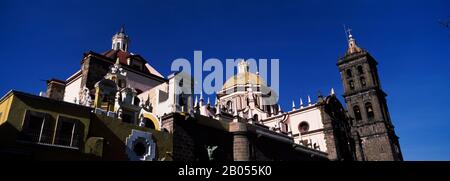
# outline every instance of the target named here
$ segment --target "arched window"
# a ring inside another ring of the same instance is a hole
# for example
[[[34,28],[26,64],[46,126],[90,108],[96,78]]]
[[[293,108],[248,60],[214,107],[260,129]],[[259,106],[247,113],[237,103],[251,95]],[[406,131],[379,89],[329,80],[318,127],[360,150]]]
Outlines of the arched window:
[[[266,111],[268,114],[272,114],[272,112],[271,105],[267,105],[266,107]]]
[[[372,105],[369,101],[368,103],[365,104],[366,111],[367,113],[367,117],[370,119],[374,117],[374,113]]]
[[[360,77],[360,81],[363,88],[364,87],[366,86],[366,81],[364,77]]]
[[[359,74],[363,74],[364,73],[363,68],[361,65],[357,67],[358,71]]]
[[[143,125],[147,128],[155,129],[155,125],[154,125],[153,121],[147,118],[144,118],[144,124],[146,125]]]
[[[346,70],[347,77],[352,77],[352,71],[349,69]]]
[[[309,131],[309,124],[306,122],[304,121],[299,124],[299,129],[300,133],[305,133]]]
[[[227,105],[227,110],[230,112],[232,112],[233,107],[231,99],[230,101],[228,101],[226,105]]]
[[[256,113],[253,117],[253,121],[256,122],[258,122],[259,121],[258,116]]]
[[[354,114],[356,121],[361,121],[362,119],[360,108],[358,106],[354,106],[353,108]]]
[[[349,86],[351,90],[354,90],[355,86],[354,85],[354,81],[352,80],[349,81]]]
[[[178,105],[181,106],[185,106],[185,101],[183,93],[182,95],[181,93],[178,97]]]
[[[140,101],[141,101],[136,95],[134,98],[134,105],[139,106],[140,105]]]

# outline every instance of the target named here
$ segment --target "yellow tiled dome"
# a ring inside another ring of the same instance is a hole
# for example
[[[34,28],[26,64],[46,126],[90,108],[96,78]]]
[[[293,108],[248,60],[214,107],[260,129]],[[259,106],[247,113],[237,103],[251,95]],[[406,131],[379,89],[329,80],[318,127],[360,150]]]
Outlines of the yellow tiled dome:
[[[248,84],[257,85],[266,85],[263,79],[258,75],[253,73],[247,72],[241,72],[243,73],[238,73],[238,74],[228,79],[224,84],[222,88],[222,90],[224,90],[232,87],[236,85],[244,85]]]

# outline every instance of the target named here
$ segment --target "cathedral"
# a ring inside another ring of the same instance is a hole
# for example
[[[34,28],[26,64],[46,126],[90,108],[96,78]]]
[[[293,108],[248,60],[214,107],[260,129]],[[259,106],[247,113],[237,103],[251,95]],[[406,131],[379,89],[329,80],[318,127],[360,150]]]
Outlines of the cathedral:
[[[344,55],[337,63],[344,89],[343,97],[346,105],[341,104],[333,88],[327,94],[292,102],[292,109],[282,110],[280,104],[266,105],[263,98],[268,96],[264,89],[269,89],[263,78],[256,72],[250,72],[248,62],[242,61],[237,64],[237,74],[225,81],[220,91],[213,97],[190,94],[177,94],[177,89],[183,82],[176,73],[164,77],[142,56],[130,52],[130,39],[123,27],[112,38],[111,49],[101,53],[90,51],[85,53],[80,63],[80,69],[64,80],[53,79],[47,80],[47,91],[34,95],[12,90],[0,99],[0,156],[24,159],[49,160],[120,160],[171,161],[233,160],[238,161],[267,160],[325,160],[338,161],[343,160],[366,161],[403,161],[398,139],[391,121],[386,100],[387,95],[382,89],[377,69],[377,61],[365,50],[359,47],[352,35],[348,33],[348,48]]]

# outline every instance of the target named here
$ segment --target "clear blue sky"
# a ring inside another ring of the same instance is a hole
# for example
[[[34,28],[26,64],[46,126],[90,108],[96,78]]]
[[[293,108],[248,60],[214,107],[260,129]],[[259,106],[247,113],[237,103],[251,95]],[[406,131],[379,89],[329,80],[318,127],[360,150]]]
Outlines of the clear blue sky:
[[[447,114],[450,110],[450,31],[439,24],[439,20],[450,18],[450,1],[331,1],[312,0],[308,1],[205,1],[88,1],[43,1],[1,0],[0,5],[0,94],[5,94],[10,88],[36,94],[46,88],[43,80],[53,77],[64,79],[79,69],[82,53],[90,50],[101,52],[110,49],[112,36],[124,23],[127,31],[132,40],[130,51],[140,54],[165,75],[169,74],[172,60],[181,57],[192,59],[194,50],[203,50],[203,57],[230,58],[279,58],[281,66],[281,103],[284,109],[290,109],[292,99],[298,101],[300,96],[304,98],[309,94],[316,96],[318,90],[327,93],[332,86],[338,94],[342,94],[342,86],[336,64],[338,58],[344,54],[347,44],[342,24],[350,25],[360,46],[368,50],[379,61],[379,71],[383,88],[388,94],[388,104],[405,159],[410,160],[450,160],[450,118]]]

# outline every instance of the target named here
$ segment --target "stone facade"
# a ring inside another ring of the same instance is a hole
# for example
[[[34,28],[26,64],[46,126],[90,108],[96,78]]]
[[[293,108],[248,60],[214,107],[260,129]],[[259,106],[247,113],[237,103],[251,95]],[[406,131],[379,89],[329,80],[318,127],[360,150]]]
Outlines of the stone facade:
[[[173,113],[163,117],[163,128],[167,128],[167,130],[172,130],[174,146],[173,149],[173,159],[179,161],[251,161],[298,160],[328,160],[326,153],[322,152],[300,145],[294,143],[292,138],[280,133],[274,133],[265,126],[246,123],[242,120],[235,122],[222,121],[196,114],[194,116],[182,113]]]
[[[245,123],[237,122],[233,122],[228,126],[230,126],[229,130],[233,135],[233,157],[234,161],[248,161],[250,156],[249,149],[249,141],[247,135],[247,127]]]
[[[65,81],[63,81],[55,79],[52,79],[47,81],[47,97],[48,97],[55,100],[61,101],[64,99],[65,87]]]

